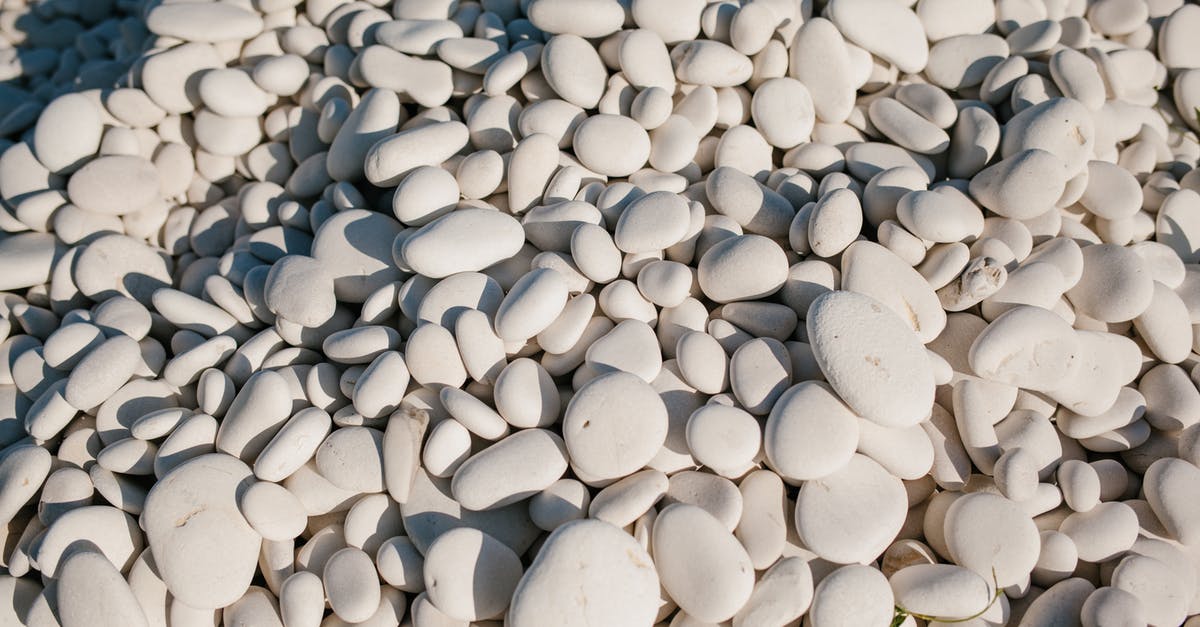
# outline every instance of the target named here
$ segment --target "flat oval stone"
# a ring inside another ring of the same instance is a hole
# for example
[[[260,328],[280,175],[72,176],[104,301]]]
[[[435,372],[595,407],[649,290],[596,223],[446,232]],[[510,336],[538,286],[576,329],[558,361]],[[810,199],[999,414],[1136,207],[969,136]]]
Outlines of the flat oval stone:
[[[315,234],[311,249],[311,256],[321,262],[333,276],[335,290],[338,300],[357,303],[362,302],[379,288],[400,279],[401,275],[392,257],[392,245],[403,227],[395,219],[381,213],[360,209],[350,209],[336,213],[322,224]]]
[[[572,464],[592,478],[600,480],[624,477],[644,467],[658,452],[666,438],[668,429],[667,408],[653,388],[635,375],[619,371],[602,375],[587,383],[573,396],[564,413],[563,436]]]
[[[159,174],[153,163],[139,156],[109,155],[90,161],[71,176],[67,186],[68,195],[72,203],[84,210],[107,215],[122,215],[140,210],[159,197]]]
[[[739,542],[718,520],[700,507],[686,504],[672,504],[660,512],[654,523],[652,543],[655,550],[655,561],[665,590],[684,612],[699,620],[715,623],[730,619],[750,598],[754,582],[754,569],[749,557]]]
[[[582,2],[575,2],[568,0],[538,0],[529,3],[526,13],[530,22],[544,32],[553,34],[570,33],[586,38],[595,38],[607,36],[621,29],[625,19],[625,14],[620,4],[612,0],[586,0]]]
[[[262,31],[264,24],[260,15],[237,6],[219,3],[172,3],[155,7],[146,15],[146,28],[155,35],[168,36],[187,41],[214,42],[250,39]]]
[[[588,627],[596,625],[647,625],[653,623],[661,602],[659,579],[655,564],[641,544],[617,527],[598,520],[586,519],[567,523],[559,527],[548,537],[514,591],[506,622],[513,627]]]
[[[78,254],[74,266],[72,278],[83,294],[97,301],[120,295],[131,297],[146,305],[151,303],[152,294],[160,288],[169,287],[172,283],[171,273],[174,265],[169,259],[135,238],[119,234],[100,236]]]
[[[486,510],[518,502],[542,491],[563,476],[568,466],[565,446],[560,438],[552,432],[540,429],[526,429],[513,434],[488,447],[466,460],[455,473],[451,485],[454,496],[463,506],[473,510]]]
[[[836,394],[827,383],[816,381],[805,381],[790,388],[781,395],[771,410],[764,429],[763,448],[772,468],[784,478],[796,482],[817,479],[830,475],[849,463],[855,452],[859,432],[858,417]]]
[[[910,328],[884,305],[869,297],[852,292],[834,291],[818,297],[809,308],[806,321],[809,340],[815,358],[830,385],[854,412],[883,426],[902,427],[917,424],[928,416],[933,400],[933,377],[930,363],[924,348]]]
[[[239,493],[251,486],[253,478],[250,468],[236,458],[222,454],[208,454],[184,462],[162,478],[149,492],[141,519],[162,577],[172,595],[191,606],[200,609],[224,607],[239,599],[249,587],[257,568],[261,538],[244,519],[237,506]]]
[[[972,616],[990,604],[992,597],[989,582],[971,570],[953,564],[916,564],[902,569],[893,574],[889,582],[894,593],[897,605],[912,613],[949,619],[964,618]]]
[[[488,534],[475,529],[462,527],[448,531],[437,538],[425,553],[424,576],[427,594],[435,606],[450,617],[466,621],[484,620],[501,615],[507,608],[522,576],[523,569],[518,556],[507,546]]]
[[[495,210],[476,208],[462,208],[439,218],[422,227],[405,240],[401,253],[408,265],[417,273],[433,278],[442,278],[459,272],[478,271],[515,255],[525,243],[525,235],[520,223],[513,217]]]
[[[870,562],[882,554],[900,531],[907,514],[908,502],[903,483],[870,458],[856,454],[844,466],[830,474],[804,483],[796,500],[795,521],[796,530],[805,546],[827,561],[838,563]]]

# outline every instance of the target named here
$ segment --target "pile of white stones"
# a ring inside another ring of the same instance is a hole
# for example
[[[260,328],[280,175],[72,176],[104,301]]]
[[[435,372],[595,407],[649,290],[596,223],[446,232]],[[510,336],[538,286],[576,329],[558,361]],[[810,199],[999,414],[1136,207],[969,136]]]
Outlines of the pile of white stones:
[[[779,627],[1200,625],[1200,5],[1172,0],[9,0],[0,3],[0,230],[0,624],[37,626],[468,627]]]

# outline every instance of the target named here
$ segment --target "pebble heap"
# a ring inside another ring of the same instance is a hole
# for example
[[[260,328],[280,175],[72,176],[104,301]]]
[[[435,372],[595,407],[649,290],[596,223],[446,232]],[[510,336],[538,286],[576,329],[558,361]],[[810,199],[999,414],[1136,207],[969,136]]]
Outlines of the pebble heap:
[[[1173,0],[4,0],[0,11],[0,379],[0,625],[78,627],[651,627],[1200,626],[1200,4]]]

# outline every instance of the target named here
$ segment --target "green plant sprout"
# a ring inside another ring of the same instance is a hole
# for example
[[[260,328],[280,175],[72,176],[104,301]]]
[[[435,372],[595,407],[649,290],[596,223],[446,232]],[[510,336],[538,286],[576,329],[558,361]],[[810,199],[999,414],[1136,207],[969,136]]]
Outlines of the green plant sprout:
[[[895,604],[893,618],[889,627],[900,627],[909,616],[929,622],[936,621],[943,623],[964,623],[978,618],[987,612],[994,605],[1001,595],[1001,589],[999,588],[994,566],[992,569],[992,581],[995,592],[986,606],[976,613],[968,617],[954,619],[918,614],[910,611],[898,604]]]

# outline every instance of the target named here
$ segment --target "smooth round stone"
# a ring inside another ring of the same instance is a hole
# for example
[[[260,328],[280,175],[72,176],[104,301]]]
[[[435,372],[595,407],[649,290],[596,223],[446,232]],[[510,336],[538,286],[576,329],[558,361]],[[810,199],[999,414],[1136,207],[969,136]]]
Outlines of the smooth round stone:
[[[602,521],[587,519],[568,523],[558,528],[548,537],[514,591],[506,622],[513,627],[588,627],[596,625],[647,625],[653,623],[660,604],[659,578],[654,562],[639,542],[619,528]]]
[[[825,576],[815,588],[807,620],[815,627],[849,627],[853,625],[889,625],[894,615],[894,596],[885,576],[874,567],[857,564],[852,564],[835,569]]]
[[[1188,604],[1194,591],[1183,587],[1181,579],[1168,564],[1152,557],[1141,555],[1130,555],[1123,558],[1111,574],[1111,585],[1115,588],[1126,591],[1138,597],[1145,612],[1148,624],[1155,625],[1176,625],[1185,620],[1189,611]]]
[[[1027,608],[1023,619],[1033,624],[1060,624],[1065,622],[1073,624],[1080,620],[1082,608],[1088,597],[1096,588],[1092,583],[1084,579],[1076,577],[1060,581],[1049,588],[1034,600]]]
[[[287,255],[274,263],[267,274],[264,298],[269,310],[287,320],[306,327],[317,327],[329,321],[336,311],[336,299],[334,293],[334,278],[323,265],[310,257],[299,255]]]
[[[587,0],[580,2],[568,0],[536,0],[529,3],[526,13],[530,22],[543,32],[554,34],[568,33],[587,38],[604,37],[620,30],[625,20],[625,14],[620,4],[613,0]]]
[[[1133,594],[1125,590],[1113,587],[1102,587],[1097,589],[1084,601],[1080,613],[1080,619],[1083,627],[1099,627],[1110,624],[1135,625],[1147,624],[1147,614],[1139,598]]]
[[[967,356],[973,373],[985,379],[1035,390],[1045,390],[1057,385],[1073,373],[1079,366],[1080,342],[1073,329],[1054,312],[1034,306],[1020,305],[1000,315],[974,340]]]
[[[392,258],[392,245],[403,227],[395,219],[383,214],[362,209],[349,209],[335,214],[324,222],[316,232],[311,249],[311,256],[321,263],[333,275],[335,292],[339,301],[361,303],[379,288],[399,279],[401,275]]]
[[[766,414],[786,388],[792,377],[790,356],[785,346],[780,342],[772,338],[755,338],[740,345],[730,359],[729,373],[730,385],[736,399],[748,411],[756,415]]]
[[[763,574],[756,585],[749,600],[733,617],[733,626],[740,627],[785,624],[798,620],[808,609],[811,603],[813,594],[813,574],[807,560],[799,556],[791,556],[780,559]]]
[[[93,625],[127,625],[131,627],[148,626],[146,615],[130,585],[121,574],[95,546],[85,541],[80,543],[60,564],[56,592],[57,613],[63,627],[85,627]]]
[[[261,17],[256,13],[237,6],[219,3],[171,3],[155,7],[146,15],[146,28],[156,35],[172,37],[186,41],[218,42],[250,39],[262,31],[264,23]]]
[[[571,34],[561,34],[550,38],[542,49],[541,60],[542,72],[549,87],[564,100],[585,109],[594,109],[599,102],[604,91],[607,78],[607,72],[603,62],[594,48],[584,38]]]
[[[529,504],[530,519],[542,530],[552,531],[569,522],[587,517],[591,499],[590,492],[586,485],[575,479],[566,478],[558,480],[531,498]]]
[[[1196,522],[1200,520],[1200,508],[1194,499],[1187,498],[1200,484],[1200,469],[1183,460],[1175,458],[1164,458],[1156,461],[1147,469],[1144,479],[1144,488],[1146,497],[1158,518],[1171,535],[1187,546],[1194,545],[1199,540],[1200,532]]]
[[[762,445],[762,434],[757,420],[750,413],[738,408],[712,404],[701,408],[692,413],[687,422],[686,435],[689,451],[698,462],[723,475],[736,476],[751,466]]]
[[[849,189],[834,189],[822,195],[810,212],[806,232],[808,244],[814,254],[824,257],[833,257],[839,253],[856,240],[862,227],[862,209],[858,197]]]
[[[382,448],[383,432],[367,427],[343,427],[332,432],[316,451],[315,461],[318,472],[332,484],[344,490],[356,492],[381,492],[385,487],[383,475]]]
[[[7,236],[0,240],[0,263],[5,267],[5,273],[0,276],[0,290],[16,290],[43,284],[50,280],[56,262],[62,255],[64,249],[61,243],[51,234],[30,232]]]
[[[1003,497],[981,491],[964,495],[954,501],[946,512],[944,526],[947,546],[955,562],[964,567],[972,570],[989,580],[994,576],[998,585],[1002,587],[1021,583],[1028,577],[1037,561],[1041,546],[1038,528],[1019,505]]]
[[[648,383],[653,382],[661,370],[662,360],[659,343],[652,328],[645,323],[637,320],[623,320],[610,331],[589,346],[585,354],[585,363],[599,372],[608,372],[618,370],[633,373]]]
[[[206,70],[224,68],[225,63],[215,47],[207,43],[192,42],[170,48],[147,58],[141,70],[142,88],[154,103],[169,114],[179,114],[193,111],[201,102],[198,85],[199,81],[195,77]]]
[[[684,380],[695,389],[706,394],[717,394],[728,389],[728,357],[717,339],[702,331],[688,331],[680,336],[676,344],[676,364]]]
[[[829,475],[804,483],[796,500],[795,521],[796,530],[805,546],[827,561],[838,563],[870,562],[882,554],[899,532],[907,515],[908,503],[903,483],[870,458],[856,454],[843,466]]]
[[[0,521],[8,524],[42,487],[50,471],[54,459],[47,449],[38,446],[28,445],[13,447],[0,461]]]
[[[510,424],[517,428],[546,427],[557,421],[561,405],[560,393],[549,373],[538,362],[525,358],[514,360],[501,370],[495,381],[493,396],[497,411]]]
[[[198,87],[200,96],[206,107],[218,115],[228,117],[257,117],[262,115],[270,104],[269,96],[254,82],[249,73],[241,70],[232,69],[216,70],[206,73],[201,79]]]
[[[307,524],[307,514],[298,498],[280,485],[264,481],[260,481],[252,485],[240,496],[239,509],[250,525],[267,540],[276,541],[292,540],[297,537],[304,531]]]
[[[992,34],[966,34],[945,39],[938,42],[930,49],[928,63],[925,72],[931,83],[950,90],[961,90],[979,85],[983,82],[991,69],[1008,57],[1010,52],[1009,43],[1000,37]]]
[[[360,623],[370,618],[378,606],[380,594],[375,566],[370,556],[361,550],[353,547],[348,547],[340,550],[329,557],[324,566],[322,578],[330,606],[336,616],[350,623]]]
[[[476,529],[459,528],[448,531],[437,538],[425,553],[424,574],[426,593],[437,608],[447,615],[458,620],[475,621],[497,617],[505,611],[522,576],[522,565],[517,555],[508,547],[493,537]]]
[[[1001,156],[1006,158],[1028,149],[1041,149],[1051,153],[1063,161],[1067,177],[1072,177],[1085,169],[1095,143],[1095,128],[1091,112],[1080,102],[1067,98],[1054,98],[1028,108],[1015,115],[1005,126],[1001,147]]]
[[[946,315],[936,293],[922,275],[887,247],[867,241],[856,241],[843,252],[841,263],[841,289],[866,295],[884,304],[913,330],[920,342],[926,343],[936,339],[946,326]]]
[[[607,176],[620,177],[628,176],[644,166],[649,157],[651,146],[649,135],[639,124],[630,118],[618,115],[598,114],[589,117],[578,126],[575,132],[573,143],[577,157],[584,166],[596,172]]]
[[[984,207],[1001,216],[1019,220],[1031,219],[1052,209],[1063,193],[1068,177],[1063,159],[1043,149],[1032,148],[1009,155],[1000,161],[983,169],[970,180],[969,192]]]
[[[951,564],[917,564],[900,569],[889,580],[897,605],[911,613],[948,619],[965,618],[974,615],[991,603],[992,593],[989,582],[971,570]]]
[[[248,588],[257,568],[261,538],[246,521],[238,509],[238,497],[254,480],[250,468],[236,458],[222,454],[209,454],[194,458],[176,467],[156,483],[147,496],[141,519],[151,549],[163,580],[174,597],[197,609],[219,608],[231,604],[242,596]]]
[[[100,113],[91,99],[83,94],[64,94],[54,99],[43,109],[35,127],[31,146],[39,162],[52,172],[67,172],[77,168],[98,151],[103,133],[103,123]]]
[[[560,273],[550,268],[537,268],[521,277],[510,289],[496,312],[494,325],[497,336],[508,342],[523,341],[536,335],[551,325],[563,310],[569,296],[567,282]]]
[[[789,149],[809,139],[816,117],[813,100],[805,84],[794,78],[781,77],[767,80],[755,89],[751,104],[751,115],[756,127],[770,145],[783,149]]]
[[[90,161],[71,176],[67,186],[68,195],[72,203],[83,210],[108,215],[124,215],[144,208],[159,197],[159,174],[153,163],[139,156],[109,155]]]
[[[1066,517],[1060,526],[1060,531],[1071,539],[1077,548],[1079,559],[1088,562],[1098,563],[1105,562],[1123,553],[1132,547],[1138,536],[1138,525],[1137,516],[1133,509],[1121,502],[1104,502],[1085,512],[1075,512]]]
[[[423,568],[424,558],[407,536],[396,536],[383,541],[376,553],[376,564],[383,582],[402,591],[416,593],[424,590]]]
[[[1082,247],[1083,271],[1078,282],[1068,290],[1066,296],[1080,312],[1102,322],[1123,322],[1134,318],[1146,310],[1152,302],[1154,293],[1154,281],[1146,262],[1132,250],[1116,244],[1096,244]]]
[[[744,548],[718,520],[701,508],[685,504],[672,504],[660,512],[654,523],[651,542],[655,552],[655,562],[665,590],[684,612],[699,620],[715,623],[730,619],[749,600],[754,584],[754,568]]]
[[[679,43],[672,51],[672,58],[675,62],[675,75],[681,82],[714,87],[731,87],[740,85],[750,79],[754,69],[752,61],[747,57],[725,43],[718,41],[701,39]]]
[[[459,272],[478,271],[515,255],[525,243],[524,230],[516,219],[499,211],[477,208],[462,208],[441,217],[422,227],[405,241],[401,253],[406,263],[417,273],[433,278],[442,278]]]
[[[846,38],[870,52],[894,64],[901,72],[916,73],[924,69],[929,57],[929,49],[922,24],[917,15],[903,4],[890,2],[886,0],[840,0],[830,4],[827,16],[838,28]]]
[[[705,296],[719,303],[758,299],[771,295],[786,283],[788,272],[787,258],[782,249],[772,240],[759,235],[740,235],[725,239],[710,247],[701,258],[697,269],[699,285]]]
[[[667,492],[663,500],[663,504],[683,503],[697,506],[708,512],[732,532],[738,525],[743,510],[743,499],[736,485],[728,479],[706,472],[686,470],[677,473],[670,477]]]
[[[859,428],[858,417],[836,394],[827,383],[815,381],[805,381],[790,388],[782,394],[771,410],[764,429],[763,448],[772,468],[787,480],[797,482],[825,477],[844,467],[853,457],[858,441]]]
[[[733,219],[747,232],[770,237],[779,237],[787,234],[796,213],[788,199],[758,181],[754,177],[731,166],[720,166],[713,170],[705,180],[705,194],[712,207],[719,213]]]
[[[588,382],[573,396],[564,413],[563,424],[563,437],[572,465],[596,480],[615,479],[629,475],[645,466],[657,453],[666,439],[668,428],[667,408],[655,390],[636,375],[618,371],[602,375]]]
[[[808,88],[816,115],[822,122],[834,124],[845,120],[853,109],[856,90],[851,68],[851,60],[842,35],[834,24],[826,19],[814,16],[812,20],[805,20],[793,39],[789,52],[788,75],[799,80]]]
[[[880,132],[900,146],[921,154],[934,154],[943,152],[949,148],[950,138],[946,132],[913,110],[894,98],[881,98],[872,102],[869,108],[870,119]]]
[[[565,446],[560,438],[552,432],[540,429],[526,429],[510,435],[466,460],[455,473],[451,484],[454,497],[465,507],[472,510],[486,510],[521,501],[549,487],[566,472],[568,465]]]
[[[619,250],[628,253],[653,253],[667,248],[681,241],[686,235],[690,225],[690,211],[687,201],[679,195],[665,191],[656,191],[635,199],[622,211],[613,232],[613,240]]]
[[[172,285],[171,271],[174,264],[141,241],[125,235],[113,234],[100,237],[92,242],[78,254],[75,261],[72,278],[83,294],[97,301],[120,295],[128,296],[148,305],[155,290]]]
[[[368,182],[381,187],[397,186],[406,174],[421,166],[439,166],[469,143],[469,132],[466,125],[456,119],[407,128],[372,145],[365,156],[364,172]]]
[[[1191,35],[1200,24],[1200,11],[1197,7],[1185,3],[1170,14],[1161,26],[1157,50],[1162,62],[1169,69],[1200,68],[1200,51],[1196,50],[1195,42]]]
[[[118,335],[105,341],[90,352],[72,370],[63,393],[64,399],[74,407],[81,410],[89,410],[100,405],[120,389],[134,373],[142,358],[138,343],[128,336]]]
[[[887,427],[904,427],[919,423],[928,416],[933,400],[933,378],[931,365],[924,348],[907,324],[881,303],[867,296],[852,292],[834,291],[818,297],[809,308],[806,321],[808,336],[814,357],[831,386],[852,410],[862,417]]]
[[[622,527],[630,525],[657,503],[666,493],[669,487],[669,478],[659,470],[645,469],[614,482],[600,491],[590,505],[588,514],[590,518],[603,521]]]

